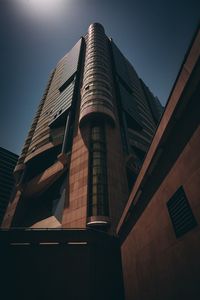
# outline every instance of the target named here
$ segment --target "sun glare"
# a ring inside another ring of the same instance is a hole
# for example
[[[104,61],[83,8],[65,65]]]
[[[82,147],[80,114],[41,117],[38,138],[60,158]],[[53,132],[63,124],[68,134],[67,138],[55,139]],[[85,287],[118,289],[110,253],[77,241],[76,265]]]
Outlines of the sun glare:
[[[53,14],[57,13],[60,9],[61,1],[57,0],[27,0],[27,1],[30,6],[30,7],[33,11],[33,13],[35,12],[43,14],[48,14],[46,15]]]
[[[64,5],[65,4],[67,0],[18,0],[18,3],[21,4],[21,8],[25,10],[31,18],[38,19],[48,20],[48,19],[52,21],[57,18],[58,18],[59,15],[62,14]]]

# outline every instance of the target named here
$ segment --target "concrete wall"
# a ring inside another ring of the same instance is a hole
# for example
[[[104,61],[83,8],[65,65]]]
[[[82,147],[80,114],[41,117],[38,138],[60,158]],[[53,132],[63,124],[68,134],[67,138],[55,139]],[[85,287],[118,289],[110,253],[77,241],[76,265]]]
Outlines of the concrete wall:
[[[200,248],[200,230],[199,226],[177,239],[175,235],[167,209],[166,203],[182,184],[193,212],[198,224],[200,223],[200,151],[200,128],[198,128],[186,146],[184,150],[151,200],[149,204],[138,221],[129,234],[122,246],[122,256],[124,275],[124,282],[126,294],[126,300],[160,299],[164,300],[175,299],[191,299],[195,300],[200,298],[200,260],[199,256]]]
[[[131,193],[118,226],[118,233],[122,242],[121,248],[126,300],[169,300],[190,299],[195,300],[200,299],[200,259],[199,255],[200,249],[200,173],[200,104],[199,100],[200,90],[200,30],[196,35],[186,56],[171,93],[163,115],[140,172]],[[182,185],[197,223],[194,228],[177,238],[168,211],[167,202]]]

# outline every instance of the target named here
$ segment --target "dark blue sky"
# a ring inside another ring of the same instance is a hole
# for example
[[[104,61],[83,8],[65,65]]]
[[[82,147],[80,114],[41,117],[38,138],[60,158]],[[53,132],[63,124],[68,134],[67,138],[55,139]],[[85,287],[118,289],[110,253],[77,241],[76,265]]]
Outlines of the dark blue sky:
[[[0,146],[19,154],[31,124],[50,72],[62,56],[71,49],[80,37],[85,34],[90,23],[99,22],[104,26],[107,35],[112,37],[120,49],[133,65],[139,75],[164,105],[166,102],[185,54],[199,21],[200,13],[200,2],[196,0],[170,0],[166,1],[162,0],[82,0],[0,0],[0,26],[1,46],[0,95],[1,99],[0,114]]]

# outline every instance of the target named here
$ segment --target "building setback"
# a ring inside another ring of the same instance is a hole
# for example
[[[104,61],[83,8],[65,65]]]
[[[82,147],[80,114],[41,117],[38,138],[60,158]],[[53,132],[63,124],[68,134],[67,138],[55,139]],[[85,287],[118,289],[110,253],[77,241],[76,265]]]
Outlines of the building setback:
[[[153,136],[162,112],[162,106],[140,79],[132,66],[120,51],[113,41],[106,36],[102,25],[95,23],[89,26],[88,33],[78,41],[74,47],[60,60],[50,76],[49,80],[14,172],[17,182],[15,195],[12,199],[3,223],[3,227],[42,227],[83,228],[90,226],[107,229],[111,232],[114,232],[131,189],[139,171]]]
[[[1,224],[8,204],[10,199],[10,197],[14,187],[14,180],[13,171],[16,165],[19,156],[1,147],[0,148],[0,226]]]

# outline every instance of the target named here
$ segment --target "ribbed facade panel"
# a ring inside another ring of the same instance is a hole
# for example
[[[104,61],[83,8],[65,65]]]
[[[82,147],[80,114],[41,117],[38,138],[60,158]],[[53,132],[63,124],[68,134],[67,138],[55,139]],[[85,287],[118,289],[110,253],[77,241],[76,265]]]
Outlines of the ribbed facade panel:
[[[135,99],[123,86],[119,81],[119,88],[122,101],[122,105],[124,110],[141,126],[143,125],[141,121],[141,120],[138,108],[137,103]]]
[[[79,57],[81,46],[81,44],[82,40],[80,39],[75,45],[64,57],[62,61],[63,67],[63,71],[61,80],[60,84],[60,88],[66,81],[68,81],[71,76],[77,71],[78,65]]]
[[[50,86],[45,102],[42,109],[41,114],[39,119],[29,148],[28,155],[31,155],[31,159],[33,154],[33,153],[41,147],[49,143],[50,143],[50,136],[51,132],[49,127],[49,123],[52,118],[52,116],[54,112],[53,107],[56,102],[57,99],[60,94],[59,88],[61,84],[62,77],[62,73],[64,65],[60,65],[56,67],[56,68],[53,79]],[[28,161],[29,157],[30,156],[27,156],[26,161]]]
[[[155,128],[155,123],[152,115],[151,110],[148,104],[148,102],[146,98],[146,96],[142,88],[140,80],[136,72],[129,62],[127,62],[127,68],[131,84],[131,92],[135,99],[138,105],[138,109],[143,125],[143,127],[147,127],[146,126],[145,118],[152,126],[154,130]]]
[[[54,146],[55,138],[55,134],[54,130],[49,127],[50,124],[58,118],[70,107],[72,100],[74,89],[74,81],[68,84],[68,80],[72,80],[70,78],[74,76],[77,71],[82,39],[80,39],[74,47],[59,62],[56,67],[52,81],[45,99],[45,103],[42,107],[39,118],[36,125],[28,151],[27,155],[26,160],[27,161],[34,156],[34,152],[37,150],[36,155],[40,148],[44,149],[44,146],[48,144],[48,148]],[[56,143],[61,143],[63,135],[63,127],[61,126],[59,135],[56,135],[61,137],[56,139]]]
[[[120,75],[121,79],[129,86],[131,86],[131,82],[129,76],[126,63],[126,59],[120,51],[113,41],[111,41],[111,45],[113,56],[114,61],[115,65],[115,70],[119,77]]]
[[[53,112],[52,117],[50,120],[49,124],[50,124],[54,121],[58,119],[71,105],[73,97],[74,90],[74,86],[75,82],[74,81],[66,87],[62,93],[58,96],[56,101],[53,107]]]
[[[55,70],[51,73],[51,74],[49,79],[47,85],[40,103],[36,114],[34,118],[33,122],[30,129],[26,140],[24,145],[16,167],[16,171],[24,161],[28,152],[30,146],[35,130],[37,126],[38,121],[40,117],[48,92],[53,78]]]
[[[161,117],[163,112],[163,108],[160,104],[160,102],[157,97],[155,97],[149,89],[141,79],[141,85],[143,89],[145,94],[154,119],[156,123],[158,123]]]
[[[123,109],[126,113],[124,118],[126,121],[128,144],[134,149],[140,149],[144,154],[147,150],[153,136],[156,127],[156,123],[152,114],[151,108],[144,92],[140,79],[137,74],[133,67],[123,55],[113,41],[111,41],[111,47],[113,55],[115,73],[116,81],[118,86],[119,94],[121,105]]]
[[[80,114],[80,124],[92,116],[97,115],[108,118],[113,122],[115,120],[113,104],[112,97],[112,85],[111,68],[109,48],[109,42],[104,32],[103,27],[99,24],[95,23],[89,26],[86,46],[85,65],[83,79],[83,84],[81,101]]]

